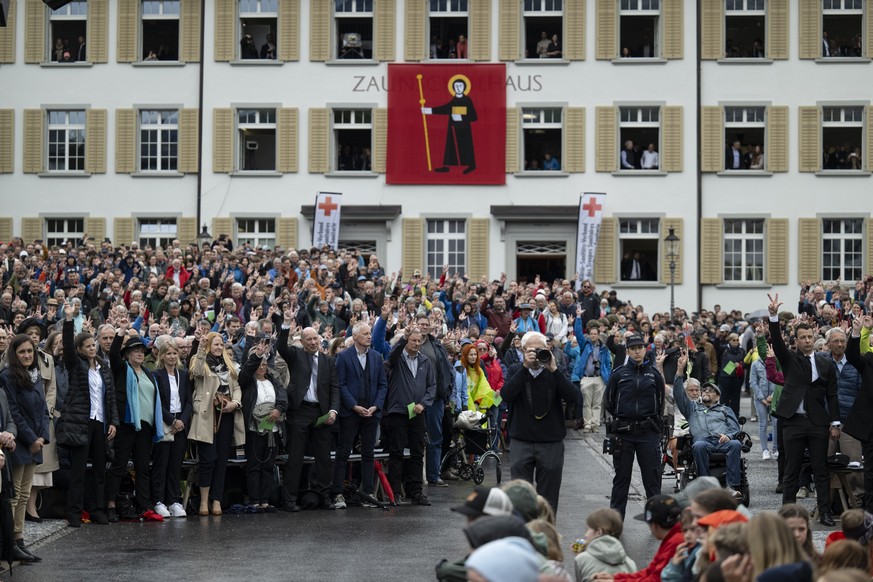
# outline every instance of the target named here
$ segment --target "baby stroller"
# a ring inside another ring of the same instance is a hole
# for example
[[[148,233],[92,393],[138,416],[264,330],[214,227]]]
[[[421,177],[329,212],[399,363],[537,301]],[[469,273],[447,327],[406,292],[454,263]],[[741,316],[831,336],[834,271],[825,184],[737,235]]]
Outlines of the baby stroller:
[[[493,426],[490,416],[477,411],[463,411],[459,415],[454,425],[455,431],[454,444],[449,451],[444,454],[440,468],[441,472],[448,470],[455,471],[461,479],[467,481],[471,480],[478,485],[484,481],[485,474],[483,465],[487,458],[494,458],[496,465],[496,483],[500,483],[502,479],[501,458],[492,446],[496,439],[498,427]],[[475,459],[473,463],[468,463],[468,455],[472,455]]]

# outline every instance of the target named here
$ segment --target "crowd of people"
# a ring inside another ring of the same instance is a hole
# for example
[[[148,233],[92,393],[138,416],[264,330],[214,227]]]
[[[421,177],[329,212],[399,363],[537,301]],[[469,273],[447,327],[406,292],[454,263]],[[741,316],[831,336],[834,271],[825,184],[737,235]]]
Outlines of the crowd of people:
[[[873,276],[850,288],[804,284],[796,312],[782,311],[778,295],[769,300],[769,321],[750,322],[739,310],[653,313],[579,278],[542,281],[474,280],[445,268],[438,279],[415,271],[387,273],[376,256],[352,250],[258,248],[233,244],[225,234],[210,244],[118,247],[86,236],[54,247],[17,238],[0,246],[0,350],[3,354],[0,378],[0,464],[5,465],[1,504],[14,513],[14,560],[39,561],[23,542],[25,519],[40,519],[33,498],[60,474],[67,488],[63,512],[71,527],[130,519],[159,520],[234,511],[257,513],[378,506],[374,458],[378,442],[388,456],[385,488],[395,505],[431,505],[427,491],[459,476],[440,462],[453,443],[455,418],[467,410],[504,437],[496,440],[509,458],[513,482],[501,493],[479,492],[460,513],[481,517],[465,529],[474,552],[439,579],[505,579],[488,568],[504,568],[503,553],[535,565],[537,574],[567,578],[553,525],[560,494],[567,426],[609,436],[615,469],[610,508],[589,516],[580,581],[635,569],[619,546],[634,458],[639,464],[648,501],[643,518],[663,547],[645,570],[627,579],[654,579],[654,568],[679,568],[676,579],[747,580],[777,565],[800,563],[823,569],[825,561],[802,543],[794,547],[790,518],[810,519],[793,505],[802,490],[815,491],[820,523],[833,527],[827,457],[838,449],[856,463],[873,444],[864,416],[873,405],[863,388],[872,382]],[[704,524],[701,502],[714,512],[735,510],[741,497],[737,473],[740,395],[746,383],[754,396],[762,456],[779,459],[778,486],[791,518],[758,515],[720,542],[715,527],[743,520],[731,513]],[[659,497],[663,418],[692,438],[699,483],[709,483],[707,455],[721,450],[729,459],[724,483],[714,482],[713,502]],[[245,494],[224,491],[231,457],[245,458]],[[852,493],[857,505],[873,511],[873,465]],[[179,484],[185,459],[197,464],[187,508]],[[760,536],[780,545],[781,563],[758,551]],[[750,550],[722,562],[717,543]],[[283,460],[283,485],[277,493],[271,479],[279,457]],[[858,533],[873,521],[862,509]],[[361,464],[346,465],[352,452],[360,452]],[[509,490],[526,490],[521,502]]]

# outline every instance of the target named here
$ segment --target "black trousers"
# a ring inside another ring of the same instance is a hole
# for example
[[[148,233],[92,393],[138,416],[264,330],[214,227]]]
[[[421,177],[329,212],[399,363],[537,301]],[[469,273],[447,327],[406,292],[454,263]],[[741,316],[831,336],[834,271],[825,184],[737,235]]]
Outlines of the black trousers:
[[[553,509],[557,510],[562,479],[564,458],[564,441],[542,443],[523,441],[516,438],[510,450],[511,472],[511,479],[522,479],[536,486],[537,493],[541,495],[549,502]]]
[[[269,447],[270,435],[248,430],[246,434],[245,450],[246,454],[246,471],[247,491],[250,504],[269,504],[275,465],[279,435],[278,431],[272,434],[274,446]]]
[[[217,501],[222,502],[225,482],[226,470],[233,441],[234,425],[234,413],[223,413],[219,426],[219,431],[213,435],[213,443],[198,442],[198,486],[210,488],[208,501]]]
[[[339,439],[333,471],[331,495],[335,496],[343,492],[343,484],[346,474],[348,459],[356,438],[359,433],[361,437],[361,492],[373,494],[375,481],[374,454],[376,438],[379,423],[379,419],[375,417],[362,417],[355,412],[348,416],[339,418]]]
[[[168,506],[174,503],[181,503],[181,469],[187,447],[187,430],[175,434],[173,442],[166,442],[156,443],[153,448],[152,455],[151,498],[155,504],[161,502]]]
[[[410,420],[407,413],[392,413],[384,416],[384,426],[388,443],[389,457],[388,467],[389,471],[388,479],[395,496],[400,496],[402,490],[407,497],[414,497],[422,493],[423,480],[424,454],[426,434],[424,415],[416,415]],[[409,460],[404,460],[404,451],[407,447],[410,452]]]
[[[67,515],[73,524],[80,521],[84,505],[84,493],[85,477],[88,459],[92,458],[92,472],[94,480],[94,506],[89,508],[92,512],[105,510],[106,446],[106,429],[103,422],[95,420],[89,420],[87,429],[88,443],[78,447],[70,447],[70,479],[68,487],[67,504]]]
[[[866,459],[873,459],[873,439],[869,440],[861,441],[862,447],[862,453],[865,460],[863,473],[864,485],[864,506],[867,512],[873,513],[873,462],[866,461]]]
[[[777,460],[778,484],[782,484],[784,478],[785,468],[787,461],[787,456],[785,452],[784,435],[784,423],[779,419],[776,423],[777,430],[776,431],[776,444],[779,455]]]
[[[721,392],[721,403],[729,406],[737,417],[740,417],[740,403],[742,384],[731,380],[725,383],[724,386],[720,386]]]
[[[610,502],[610,507],[618,511],[624,519],[633,469],[634,456],[636,457],[647,498],[660,494],[661,490],[660,481],[660,462],[661,458],[660,437],[657,432],[650,432],[620,435],[621,447],[619,452],[613,455],[613,461],[615,473]]]
[[[796,502],[796,495],[800,486],[799,481],[805,450],[809,449],[809,461],[813,470],[819,511],[830,513],[830,479],[827,463],[827,457],[829,433],[829,427],[816,425],[811,422],[806,415],[796,414],[787,420],[780,420],[780,424],[784,424],[783,438],[787,457],[785,471],[783,479],[783,504]]]
[[[128,462],[132,455],[135,472],[135,490],[137,507],[140,512],[144,512],[151,507],[150,495],[151,491],[150,466],[154,432],[152,426],[148,423],[143,421],[138,432],[133,425],[124,423],[119,427],[115,440],[115,456],[110,468],[107,486],[107,497],[108,501],[114,501],[118,493],[122,479],[127,472]]]
[[[290,411],[287,416],[288,442],[288,459],[283,477],[283,485],[289,502],[296,502],[298,495],[306,448],[308,443],[315,462],[314,476],[310,481],[310,488],[327,497],[330,493],[331,473],[330,445],[331,441],[331,427],[327,425],[315,428],[315,423],[321,415],[319,405],[308,403],[304,401],[298,410]]]
[[[442,444],[442,454],[445,455],[451,448],[453,433],[454,416],[451,414],[449,409],[446,409],[443,417],[442,426],[442,433],[443,437]]]

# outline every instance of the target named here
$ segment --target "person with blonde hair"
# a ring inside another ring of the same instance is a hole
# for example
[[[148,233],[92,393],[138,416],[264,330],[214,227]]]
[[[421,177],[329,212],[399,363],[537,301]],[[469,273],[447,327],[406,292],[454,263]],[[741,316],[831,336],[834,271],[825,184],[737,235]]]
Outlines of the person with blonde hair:
[[[556,524],[556,520],[554,511],[548,501],[541,495],[537,495],[537,500],[538,518],[554,525]]]
[[[853,540],[844,539],[836,541],[826,548],[824,553],[819,571],[820,576],[836,571],[848,568],[856,568],[866,572],[869,571],[869,558],[867,549],[857,542]]]
[[[803,580],[808,572],[811,580],[811,564],[783,518],[773,512],[763,512],[754,516],[747,524],[747,536],[751,559],[746,561],[747,567],[752,573],[752,579],[757,579],[766,571],[772,568],[785,567],[781,570],[800,576],[798,581]],[[725,559],[722,569],[727,574],[734,562],[743,562],[743,557],[738,554]],[[774,580],[777,572],[770,572],[764,577]]]

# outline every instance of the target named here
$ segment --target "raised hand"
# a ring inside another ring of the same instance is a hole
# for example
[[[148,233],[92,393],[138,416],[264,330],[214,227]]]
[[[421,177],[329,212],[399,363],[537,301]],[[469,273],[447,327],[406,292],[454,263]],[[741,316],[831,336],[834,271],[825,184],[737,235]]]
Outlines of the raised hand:
[[[677,374],[683,372],[688,362],[688,357],[687,353],[683,350],[677,362]]]
[[[779,300],[779,296],[777,292],[774,297],[767,293],[767,295],[770,302],[768,306],[768,311],[771,316],[777,315],[779,308],[782,304]]]

